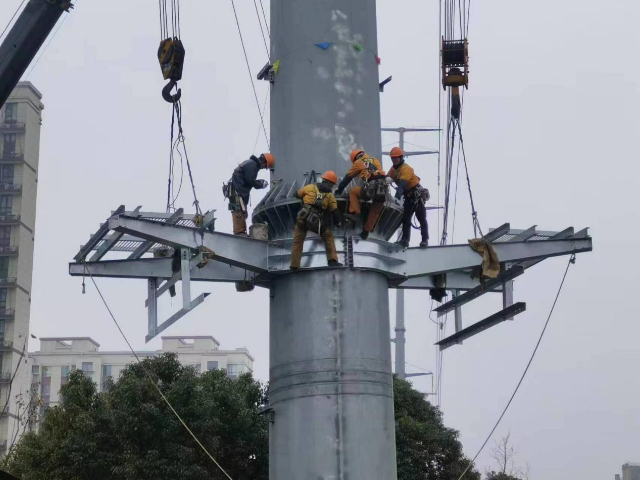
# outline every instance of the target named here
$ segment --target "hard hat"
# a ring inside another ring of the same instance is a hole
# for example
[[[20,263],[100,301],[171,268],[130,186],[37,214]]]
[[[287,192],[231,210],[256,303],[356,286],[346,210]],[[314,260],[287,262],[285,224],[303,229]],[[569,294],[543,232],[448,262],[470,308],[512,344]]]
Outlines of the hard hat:
[[[403,150],[399,147],[395,147],[391,149],[390,153],[390,157],[394,158],[395,157],[400,157],[404,156],[404,154]]]
[[[265,159],[268,168],[273,168],[275,165],[275,158],[272,154],[268,153],[263,153],[261,156]]]
[[[321,178],[330,182],[334,184],[338,184],[338,179],[337,174],[333,171],[328,171],[323,174]]]
[[[360,149],[355,149],[351,152],[350,157],[352,163],[355,162],[357,156],[361,153],[365,154],[364,150]]]

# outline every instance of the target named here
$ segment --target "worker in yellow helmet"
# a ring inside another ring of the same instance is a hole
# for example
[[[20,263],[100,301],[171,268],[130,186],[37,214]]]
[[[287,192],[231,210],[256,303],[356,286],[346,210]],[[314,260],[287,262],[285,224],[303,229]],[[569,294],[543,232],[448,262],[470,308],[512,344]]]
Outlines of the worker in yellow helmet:
[[[360,215],[361,211],[360,201],[372,201],[368,216],[363,226],[363,230],[360,235],[362,239],[367,239],[370,232],[372,232],[383,209],[388,188],[385,179],[385,173],[382,169],[382,165],[378,159],[370,156],[362,149],[354,149],[351,153],[350,157],[352,166],[347,173],[339,185],[336,194],[341,195],[350,182],[358,176],[362,181],[362,186],[357,186],[352,188],[349,194],[349,214]]]
[[[229,209],[232,213],[233,227],[233,231],[234,235],[247,235],[246,220],[248,216],[247,208],[251,189],[265,189],[268,185],[268,181],[257,178],[260,169],[268,169],[272,170],[275,166],[275,159],[273,155],[269,153],[262,153],[259,158],[253,155],[247,160],[240,164],[234,171],[231,179],[228,184],[223,184],[223,194],[229,201]]]
[[[344,266],[339,262],[333,234],[329,228],[329,218],[328,213],[332,214],[335,225],[340,227],[342,222],[335,197],[331,192],[338,180],[336,173],[328,170],[322,177],[322,181],[318,184],[310,184],[297,191],[297,197],[302,199],[303,205],[296,218],[291,256],[291,270],[297,270],[300,266],[305,238],[309,230],[320,235],[325,245],[328,265],[334,267]]]
[[[422,236],[420,247],[427,247],[429,238],[427,218],[426,217],[426,203],[429,199],[429,194],[428,190],[420,185],[420,179],[415,173],[413,168],[404,162],[404,151],[400,147],[395,147],[389,152],[393,162],[393,166],[388,175],[395,183],[397,187],[395,197],[398,199],[404,197],[404,209],[402,227],[402,238],[396,243],[406,248],[409,246],[413,218],[414,212],[419,222]]]

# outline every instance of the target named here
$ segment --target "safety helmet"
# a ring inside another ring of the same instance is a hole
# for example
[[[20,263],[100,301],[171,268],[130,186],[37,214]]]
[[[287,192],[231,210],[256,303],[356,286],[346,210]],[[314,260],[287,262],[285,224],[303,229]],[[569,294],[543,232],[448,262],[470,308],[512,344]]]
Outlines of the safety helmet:
[[[350,157],[352,163],[356,161],[356,157],[360,154],[364,154],[365,153],[364,150],[360,149],[355,149],[351,152]]]
[[[338,178],[337,174],[333,171],[328,171],[323,174],[321,178],[330,182],[334,184],[338,184]]]
[[[399,147],[393,147],[390,152],[390,156],[391,158],[398,157],[403,157],[404,155],[404,154],[403,150]]]
[[[266,161],[267,164],[267,168],[273,168],[275,165],[275,158],[272,154],[268,153],[264,153],[260,156]]]

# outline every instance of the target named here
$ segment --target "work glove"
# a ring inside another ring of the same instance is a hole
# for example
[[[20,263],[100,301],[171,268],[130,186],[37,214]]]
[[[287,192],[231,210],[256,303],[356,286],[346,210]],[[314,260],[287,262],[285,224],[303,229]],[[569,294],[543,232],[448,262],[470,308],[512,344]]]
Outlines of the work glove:
[[[259,187],[256,188],[260,189],[263,189],[268,187],[269,183],[265,180],[259,179],[261,180],[258,180]]]

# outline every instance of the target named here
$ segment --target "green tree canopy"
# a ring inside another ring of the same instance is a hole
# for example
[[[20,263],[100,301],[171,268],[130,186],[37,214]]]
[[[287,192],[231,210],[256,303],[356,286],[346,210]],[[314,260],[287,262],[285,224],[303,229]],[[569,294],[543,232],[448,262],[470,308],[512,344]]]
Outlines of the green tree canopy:
[[[95,383],[78,371],[72,373],[67,384],[61,388],[61,405],[48,409],[38,432],[26,434],[6,458],[10,471],[24,480],[62,479],[69,480],[154,479],[226,479],[171,412],[151,383],[140,365],[132,364],[124,370],[120,378],[103,393],[97,393]],[[268,422],[257,412],[264,399],[264,389],[248,374],[232,380],[221,370],[209,371],[198,377],[192,368],[182,366],[175,355],[167,354],[143,361],[144,365],[155,376],[162,391],[197,437],[234,480],[268,480]]]
[[[469,463],[462,451],[462,446],[458,439],[459,434],[456,430],[445,427],[440,410],[432,405],[424,398],[423,394],[414,389],[410,383],[394,376],[394,397],[396,424],[396,436],[398,475],[398,480],[457,480]],[[480,480],[480,474],[472,468],[465,475],[465,480]]]

